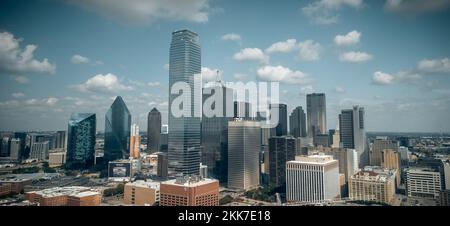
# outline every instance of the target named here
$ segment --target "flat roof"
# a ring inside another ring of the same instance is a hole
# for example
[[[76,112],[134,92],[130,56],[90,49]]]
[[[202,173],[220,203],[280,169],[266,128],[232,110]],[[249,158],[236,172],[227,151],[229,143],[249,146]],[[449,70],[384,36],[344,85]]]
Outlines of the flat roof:
[[[134,187],[150,188],[158,190],[160,189],[160,184],[159,182],[149,181],[138,180],[136,181],[125,184],[127,185],[136,186]]]
[[[213,179],[205,178],[199,181],[193,182],[189,182],[189,180],[182,184],[176,183],[176,179],[165,181],[160,183],[162,184],[173,185],[187,187],[194,187],[209,184],[217,181],[219,180]]]
[[[322,165],[337,161],[338,160],[333,159],[333,156],[329,155],[312,155],[308,156],[297,156],[294,158],[296,159],[288,162],[294,163],[309,164],[318,165]]]

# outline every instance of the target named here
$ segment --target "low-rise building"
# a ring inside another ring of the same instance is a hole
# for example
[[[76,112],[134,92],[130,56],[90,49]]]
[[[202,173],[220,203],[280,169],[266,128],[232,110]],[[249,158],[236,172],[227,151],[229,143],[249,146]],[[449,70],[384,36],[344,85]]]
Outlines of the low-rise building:
[[[433,199],[437,199],[441,190],[442,184],[441,175],[438,169],[419,167],[411,167],[406,170],[406,183],[407,195],[410,197],[429,198]]]
[[[97,206],[101,204],[102,194],[87,187],[75,186],[70,186],[68,187],[55,187],[38,191],[32,191],[25,194],[26,200],[33,203],[37,203],[41,206]]]
[[[144,181],[139,180],[131,183],[127,183],[124,188],[124,203],[128,205],[147,206],[153,206],[160,201],[160,182]]]
[[[391,204],[395,198],[396,178],[396,170],[383,169],[380,167],[366,167],[352,176],[351,175],[349,182],[349,197],[351,200],[372,201],[389,204]]]
[[[160,205],[163,206],[219,206],[219,181],[215,179],[204,178],[196,177],[189,177],[181,177],[174,180],[165,181],[161,183],[160,188],[161,198]]]

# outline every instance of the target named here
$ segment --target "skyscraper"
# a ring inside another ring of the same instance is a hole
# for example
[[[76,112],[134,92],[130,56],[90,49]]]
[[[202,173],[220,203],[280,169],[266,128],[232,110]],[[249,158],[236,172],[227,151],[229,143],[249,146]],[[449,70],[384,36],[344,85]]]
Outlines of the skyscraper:
[[[161,143],[160,141],[161,127],[161,113],[155,108],[154,108],[148,113],[147,138],[147,152],[152,153],[160,151],[160,147]]]
[[[68,168],[79,169],[87,168],[93,165],[94,161],[96,126],[96,115],[92,113],[76,113],[72,114],[68,124],[67,158],[66,163]]]
[[[298,105],[292,112],[289,117],[290,133],[290,134],[296,138],[301,137],[305,137],[307,136],[306,127],[306,116],[304,111],[302,107]]]
[[[296,139],[292,137],[284,136],[280,137],[273,137],[269,138],[269,182],[276,187],[281,187],[285,185],[286,167],[286,162],[288,161],[295,160],[296,144]]]
[[[113,103],[107,112],[105,116],[105,134],[104,155],[105,163],[119,159],[128,158],[129,156],[129,147],[128,142],[130,134],[131,122],[131,115],[121,96],[117,96]]]
[[[21,140],[18,138],[12,138],[10,142],[10,158],[15,161],[20,160],[21,156]]]
[[[35,142],[31,148],[30,157],[32,159],[36,159],[39,161],[47,160],[49,155],[49,141],[44,141],[40,142]]]
[[[169,124],[170,130],[168,140],[168,153],[169,167],[173,172],[188,175],[192,174],[199,175],[200,155],[201,117],[201,78],[199,79],[201,71],[201,52],[199,38],[197,34],[189,30],[180,30],[172,33],[172,39],[170,47],[169,72],[169,102]],[[189,84],[190,92],[190,96],[181,96],[177,90],[173,90],[176,84],[182,84]],[[175,100],[179,101],[183,97],[183,104],[176,105],[176,110],[172,106]],[[188,115],[180,116],[178,114],[180,110],[179,105],[182,109]]]
[[[309,137],[313,137],[317,134],[324,134],[327,132],[326,119],[326,98],[324,93],[313,93],[307,95],[307,120],[308,130],[307,132]]]
[[[247,190],[255,188],[259,185],[260,180],[259,165],[259,156],[261,141],[261,134],[260,123],[256,121],[235,120],[228,122],[228,182],[227,184],[229,188],[236,189]]]
[[[213,178],[218,179],[222,183],[227,183],[228,153],[228,121],[230,121],[234,118],[230,115],[227,115],[227,111],[233,112],[233,90],[224,86],[221,82],[216,82],[214,83],[208,83],[209,86],[203,89],[203,102],[205,111],[209,110],[213,112],[215,108],[220,109],[216,104],[221,104],[222,112],[216,112],[219,114],[212,116],[203,114],[201,130],[202,129],[201,143],[202,147],[202,163],[208,167],[208,175]],[[218,95],[222,102],[223,103],[216,103],[209,109],[209,105],[210,99],[215,99]]]
[[[139,131],[139,127],[137,124],[133,124],[131,127],[130,138],[130,157],[135,158],[135,159],[139,158],[140,139]]]
[[[5,137],[7,136],[3,137],[1,141],[0,152],[0,157],[9,157],[10,153],[9,154],[10,148],[10,137]]]
[[[370,165],[375,166],[382,166],[382,155],[383,157],[382,151],[386,149],[390,149],[394,151],[397,151],[399,146],[397,141],[390,140],[386,137],[376,137],[376,138],[373,143],[372,148],[369,153],[369,155]]]
[[[272,128],[271,132],[271,136],[283,136],[287,135],[287,105],[285,104],[270,104],[270,108],[276,110],[272,110],[273,112],[277,111],[278,113],[278,123],[276,127]]]
[[[241,118],[245,120],[251,120],[254,116],[252,113],[252,105],[248,102],[238,101],[234,101],[233,104],[234,104],[233,111],[234,118]]]
[[[348,109],[342,110],[339,116],[339,122],[340,142],[343,148],[355,149],[358,154],[359,165],[360,169],[369,164],[368,157],[369,157],[366,146],[366,137],[364,123],[364,108],[358,106],[354,106],[353,109]]]
[[[66,131],[57,131],[55,135],[55,138],[54,149],[60,149],[58,148],[65,149],[67,146]]]

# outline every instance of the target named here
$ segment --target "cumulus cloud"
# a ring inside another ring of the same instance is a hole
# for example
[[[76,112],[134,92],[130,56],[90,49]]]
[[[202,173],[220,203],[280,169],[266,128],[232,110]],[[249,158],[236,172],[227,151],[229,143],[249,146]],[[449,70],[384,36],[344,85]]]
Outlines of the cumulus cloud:
[[[339,56],[339,60],[343,62],[358,63],[360,63],[368,61],[372,59],[373,57],[372,55],[364,52],[357,52],[352,51],[343,53]]]
[[[372,80],[374,84],[379,85],[389,85],[393,83],[395,78],[394,77],[394,76],[387,73],[382,72],[380,71],[376,71],[373,75]]]
[[[449,73],[450,71],[450,59],[448,58],[443,58],[441,59],[424,59],[419,62],[417,66],[418,70],[423,72],[430,73]]]
[[[150,87],[157,87],[161,85],[160,82],[149,82],[146,84]]]
[[[120,91],[132,90],[133,88],[131,86],[127,86],[121,83],[117,77],[116,75],[109,73],[104,75],[102,74],[98,74],[90,78],[85,82],[81,84],[73,85],[72,88],[80,92],[107,92],[112,93]]]
[[[68,3],[99,14],[104,17],[118,21],[123,24],[140,25],[149,24],[160,20],[181,21],[185,21],[202,23],[207,22],[210,8],[207,0],[185,0],[181,1],[177,0],[130,0],[126,1],[120,0],[67,0]]]
[[[232,33],[228,33],[230,34],[226,34],[221,37],[222,40],[232,41],[236,41],[237,42],[241,41],[241,36],[238,34]]]
[[[262,63],[268,63],[269,57],[265,55],[261,49],[257,48],[243,48],[245,49],[241,49],[238,53],[234,54],[233,59],[240,61],[248,61],[246,60],[253,61],[258,61]]]
[[[450,8],[450,0],[425,0],[427,1],[419,0],[387,0],[385,4],[385,9],[389,11],[409,15],[416,15],[433,12],[445,10]]]
[[[341,46],[347,45],[351,45],[359,43],[361,35],[361,33],[355,30],[352,31],[344,35],[339,35],[335,36],[334,41],[336,45]]]
[[[268,54],[279,53],[287,53],[296,50],[298,47],[296,39],[288,39],[288,40],[281,42],[277,42],[273,44],[268,48],[265,50]]]
[[[320,53],[322,49],[321,45],[319,43],[315,42],[312,40],[306,40],[306,41],[298,43],[299,53],[299,58],[304,61],[312,61],[319,60],[320,56]]]
[[[213,69],[206,67],[202,67],[201,69],[202,81],[209,82],[213,81],[217,81],[217,80],[222,78],[222,71],[221,71],[218,69]]]
[[[32,44],[28,45],[23,49],[20,48],[20,43],[23,39],[16,39],[12,33],[6,32],[0,32],[0,73],[15,73],[19,74],[28,73],[55,73],[56,67],[54,64],[49,63],[48,59],[46,57],[41,61],[34,59],[34,52],[37,48],[37,46]]]
[[[305,95],[308,94],[315,92],[315,90],[312,85],[308,85],[301,87],[301,94]]]
[[[320,1],[315,1],[302,8],[301,10],[304,15],[308,17],[311,22],[316,24],[325,25],[335,24],[338,22],[339,18],[338,12],[341,8],[345,6],[357,9],[361,8],[363,4],[363,0],[318,0]]]
[[[10,78],[20,84],[26,84],[30,83],[30,81],[27,77],[23,76],[11,76]]]
[[[260,79],[268,81],[273,81],[280,82],[288,84],[292,84],[305,85],[311,83],[311,78],[306,74],[300,71],[294,71],[288,68],[278,65],[280,66],[265,66],[257,70],[257,74]]]
[[[15,98],[18,98],[23,97],[26,95],[24,93],[20,92],[15,92],[17,93],[12,93],[11,96]]]
[[[90,59],[86,57],[76,54],[77,55],[73,55],[71,59],[71,63],[74,64],[82,64],[89,63],[90,61]]]

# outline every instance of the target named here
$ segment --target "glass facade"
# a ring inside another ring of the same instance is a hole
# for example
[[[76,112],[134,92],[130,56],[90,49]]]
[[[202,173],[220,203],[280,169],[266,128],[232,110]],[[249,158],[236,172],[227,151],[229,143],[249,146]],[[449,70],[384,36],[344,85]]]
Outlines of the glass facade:
[[[196,114],[198,110],[201,110],[201,80],[194,80],[194,75],[201,74],[201,52],[198,35],[192,31],[186,30],[172,32],[172,39],[170,47],[169,72],[169,84],[170,90],[177,81],[189,84],[191,90],[189,100],[185,100],[184,104],[190,103],[190,115],[183,117],[176,117],[173,115],[172,102],[181,94],[171,94],[169,90],[169,126],[170,130],[168,138],[168,153],[169,167],[171,172],[182,173],[186,175],[199,174],[200,154],[201,117]],[[195,99],[200,100],[198,104]],[[193,89],[198,86],[200,89]],[[200,84],[194,84],[198,81]],[[186,105],[181,108],[185,109]]]
[[[119,159],[125,158],[129,158],[129,145],[128,145],[130,133],[131,123],[131,115],[127,107],[122,98],[118,96],[113,103],[107,112],[105,116],[105,134],[104,155],[105,163]]]
[[[160,151],[160,146],[161,144],[160,140],[161,132],[161,113],[155,108],[154,108],[149,112],[148,117],[148,123],[147,132],[148,136],[147,141],[147,149],[149,153],[152,153]]]
[[[72,114],[68,124],[67,157],[67,168],[78,169],[88,168],[93,165],[94,161],[95,142],[96,136],[96,115],[92,113],[76,113]]]

